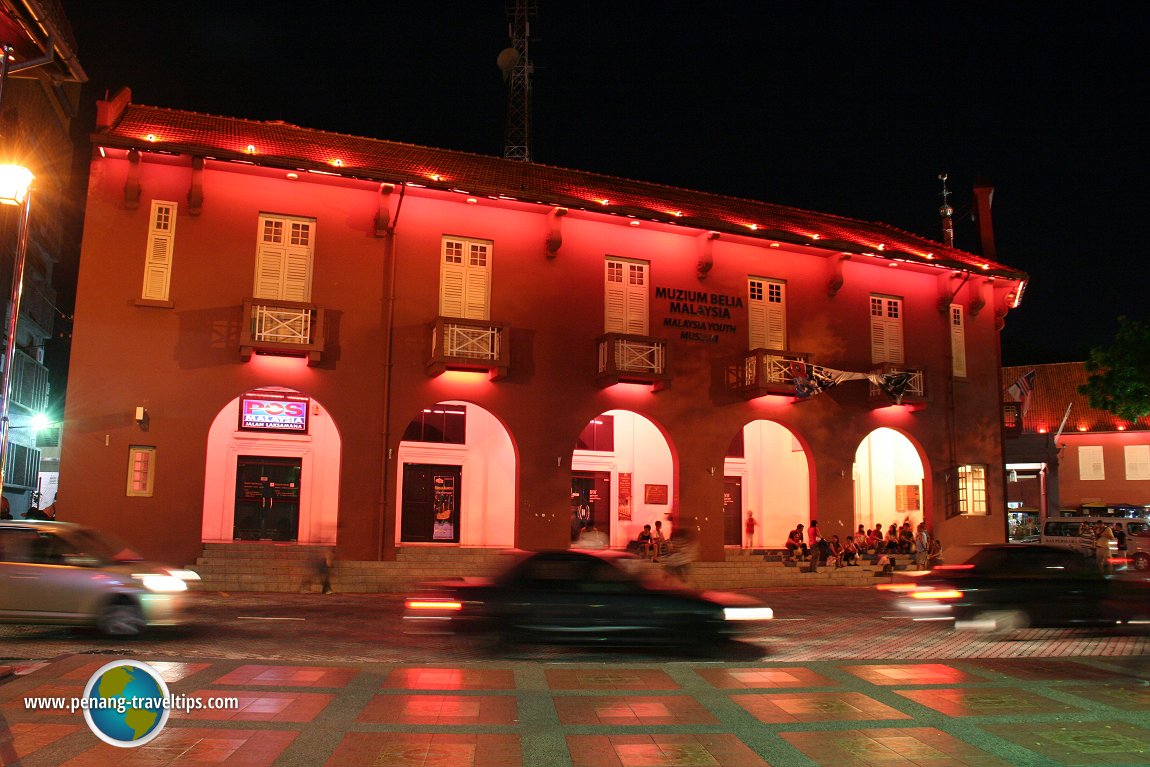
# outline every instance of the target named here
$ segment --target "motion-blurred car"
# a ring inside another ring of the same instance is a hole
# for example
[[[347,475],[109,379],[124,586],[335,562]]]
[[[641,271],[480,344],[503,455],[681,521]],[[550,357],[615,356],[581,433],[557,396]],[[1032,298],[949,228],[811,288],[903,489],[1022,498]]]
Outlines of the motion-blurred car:
[[[553,551],[530,554],[493,579],[464,579],[426,584],[406,601],[405,628],[412,633],[472,632],[508,641],[591,646],[602,645],[636,646],[659,645],[709,650],[716,642],[736,636],[755,622],[774,618],[772,609],[750,596],[721,592],[698,592],[681,587],[666,578],[645,577],[642,570],[651,567],[632,555],[617,551]]]
[[[1150,581],[1124,573],[1110,574],[1101,572],[1093,559],[1063,547],[1035,544],[998,544],[956,547],[946,550],[946,563],[926,571],[905,576],[903,580],[878,587],[898,593],[902,607],[922,617],[953,617],[956,629],[1001,633],[1029,627],[1108,625],[1150,621]]]
[[[133,550],[112,536],[78,524],[50,521],[22,520],[0,522],[0,623],[93,626],[109,636],[133,636],[152,626],[168,626],[181,624],[188,580],[199,579],[194,572],[172,569],[144,561]]]

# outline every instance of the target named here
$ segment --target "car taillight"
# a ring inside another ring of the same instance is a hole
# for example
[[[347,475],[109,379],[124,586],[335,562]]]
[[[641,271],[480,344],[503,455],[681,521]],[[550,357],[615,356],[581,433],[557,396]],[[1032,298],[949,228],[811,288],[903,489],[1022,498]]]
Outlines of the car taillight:
[[[916,583],[889,583],[885,584],[878,584],[875,589],[886,591],[891,591],[900,593],[905,592],[912,592],[921,588]]]
[[[457,611],[462,609],[462,603],[456,600],[440,599],[408,599],[405,603],[407,610],[444,610]]]
[[[965,564],[937,565],[931,569],[932,571],[937,570],[941,571],[952,570],[965,570],[974,569],[974,565],[969,563]]]

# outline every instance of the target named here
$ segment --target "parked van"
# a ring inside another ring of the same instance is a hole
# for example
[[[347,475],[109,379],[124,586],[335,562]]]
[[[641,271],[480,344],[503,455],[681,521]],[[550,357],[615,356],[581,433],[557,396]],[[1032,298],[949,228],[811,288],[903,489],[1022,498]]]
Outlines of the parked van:
[[[1146,533],[1150,533],[1150,520],[1112,517],[1083,516],[1079,517],[1063,517],[1047,520],[1044,524],[1040,538],[1042,543],[1073,549],[1088,555],[1093,553],[1081,533],[1082,524],[1088,524],[1093,527],[1100,522],[1105,523],[1113,529],[1116,540],[1114,545],[1117,551],[1126,551],[1128,544],[1128,536]]]
[[[1126,541],[1127,545],[1126,556],[1133,568],[1141,573],[1150,570],[1150,531],[1140,533],[1136,532],[1129,534]]]

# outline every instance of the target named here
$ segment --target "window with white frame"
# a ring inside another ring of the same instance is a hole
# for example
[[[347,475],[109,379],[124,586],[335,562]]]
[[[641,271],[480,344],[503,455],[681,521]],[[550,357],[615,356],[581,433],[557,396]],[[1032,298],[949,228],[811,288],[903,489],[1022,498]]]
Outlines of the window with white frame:
[[[152,446],[132,445],[129,450],[127,485],[126,496],[149,497],[153,496],[155,473],[155,460],[156,448]]]
[[[964,465],[958,467],[958,513],[965,515],[988,515],[986,477],[987,479],[987,465]]]
[[[1105,480],[1103,446],[1078,446],[1078,452],[1079,470],[1080,480]]]
[[[257,298],[288,301],[310,302],[315,238],[315,219],[264,213],[260,215],[258,225],[256,264],[253,296]]]
[[[144,274],[141,298],[145,300],[165,302],[169,300],[170,282],[173,262],[174,240],[178,203],[153,199],[151,208],[145,258]]]
[[[445,317],[484,320],[490,319],[490,298],[492,241],[446,236],[442,240],[441,250],[440,295],[440,315]]]
[[[965,331],[963,308],[960,304],[950,304],[950,333],[952,360],[952,369],[954,377],[967,377],[966,364]]]
[[[876,295],[870,295],[870,325],[873,363],[893,362],[900,363],[904,361],[903,344],[903,302],[901,298]]]
[[[608,257],[606,261],[605,288],[605,332],[639,335],[647,335],[648,331],[649,298],[648,271],[650,265],[646,262]]]
[[[748,288],[749,349],[761,349],[786,350],[786,318],[785,283],[777,280],[770,280],[757,277],[748,277]]]
[[[1127,480],[1150,480],[1150,445],[1126,445],[1124,449]]]

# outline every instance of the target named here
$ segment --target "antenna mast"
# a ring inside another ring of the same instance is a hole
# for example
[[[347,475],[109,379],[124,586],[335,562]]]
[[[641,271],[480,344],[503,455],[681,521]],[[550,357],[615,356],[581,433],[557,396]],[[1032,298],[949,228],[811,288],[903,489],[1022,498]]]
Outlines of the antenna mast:
[[[515,0],[506,8],[511,46],[499,54],[498,63],[507,84],[507,108],[504,144],[504,158],[530,162],[530,97],[533,68],[528,56],[528,43],[530,28],[530,20],[536,13],[536,0]]]
[[[939,211],[942,226],[943,238],[943,243],[948,247],[954,247],[954,241],[953,208],[949,205],[949,198],[950,192],[947,186],[948,174],[943,173],[938,175],[938,179],[942,182],[942,190],[941,194],[943,201]]]

